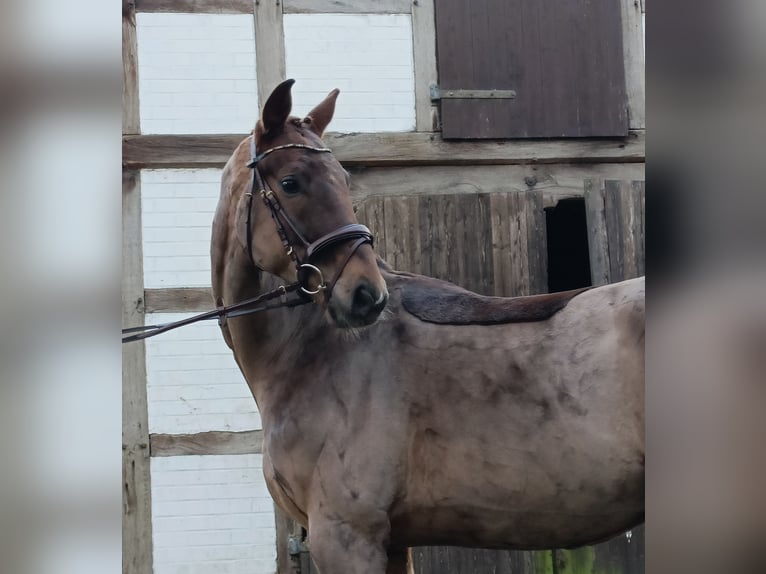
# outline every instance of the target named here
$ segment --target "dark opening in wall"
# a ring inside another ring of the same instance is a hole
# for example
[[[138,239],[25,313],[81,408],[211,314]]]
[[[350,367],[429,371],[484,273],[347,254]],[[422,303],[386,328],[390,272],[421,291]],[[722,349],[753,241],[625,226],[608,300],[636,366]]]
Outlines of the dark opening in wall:
[[[591,279],[585,206],[584,200],[580,198],[572,198],[559,201],[555,207],[546,208],[548,271],[548,292],[564,291],[591,285]]]

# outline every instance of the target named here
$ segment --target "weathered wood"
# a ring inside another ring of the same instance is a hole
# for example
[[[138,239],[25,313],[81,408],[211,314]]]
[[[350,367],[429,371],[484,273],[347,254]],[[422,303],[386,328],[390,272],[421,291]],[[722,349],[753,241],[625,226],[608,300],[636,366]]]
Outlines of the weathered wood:
[[[643,24],[641,6],[634,0],[621,0],[622,12],[621,12],[626,91],[629,123],[631,129],[645,129],[645,80]]]
[[[254,10],[254,0],[135,0],[136,12],[171,13],[198,13],[221,14],[252,14]]]
[[[490,99],[447,99],[441,101],[442,134],[446,139],[623,136],[628,132],[620,5],[611,0],[549,0],[545,2],[530,2],[526,0],[486,0],[482,2],[465,2],[461,0],[440,0],[436,5],[436,17],[439,82],[441,90],[514,90],[517,96],[512,100]]]
[[[278,1],[261,1],[255,3],[255,30],[256,68],[259,108],[262,109],[268,97],[276,86],[286,78],[285,47],[283,24],[282,3]]]
[[[524,194],[525,204],[525,212],[527,220],[527,232],[528,238],[527,243],[529,254],[528,280],[530,294],[546,293],[548,281],[547,276],[547,242],[546,225],[542,194],[538,191],[532,191]]]
[[[592,283],[596,285],[620,281],[643,275],[645,268],[645,221],[645,185],[644,181],[608,180],[603,183],[603,187],[597,182],[587,182],[585,196]]]
[[[123,548],[123,574],[150,574],[152,570],[152,543],[151,498],[145,347],[142,341],[122,346],[122,438]],[[122,237],[122,326],[142,325],[144,321],[140,182],[138,171],[123,171],[122,196],[123,230]]]
[[[553,572],[552,551],[515,552],[511,551],[494,551],[445,547],[419,547],[412,549],[413,566],[415,574],[549,574]]]
[[[635,224],[633,228],[634,238],[634,242],[636,246],[636,276],[641,276],[645,274],[645,181],[632,181],[635,216]]]
[[[122,27],[122,134],[136,134],[140,133],[137,50],[135,11],[134,3],[123,0]]]
[[[434,0],[420,0],[412,6],[412,20],[415,90],[416,130],[422,132],[431,132],[439,129],[438,114],[438,108],[430,97],[430,86],[437,84],[436,37],[435,23]]]
[[[367,133],[345,134],[329,133],[324,138],[325,143],[332,148],[337,158],[346,166],[418,166],[435,165],[452,166],[479,165],[641,163],[645,162],[645,137],[643,131],[637,131],[622,139],[545,140],[535,141],[516,140],[461,142],[445,142],[437,134],[413,132],[403,133]],[[133,168],[222,167],[235,148],[247,135],[215,135],[147,135],[123,137],[123,166]]]
[[[276,574],[295,574],[292,565],[292,561],[289,554],[288,540],[292,532],[294,522],[275,505],[274,506],[276,543]]]
[[[403,14],[410,13],[412,9],[412,0],[283,0],[283,13],[320,14],[338,13],[351,14]]]
[[[160,288],[158,289],[148,289],[144,290],[145,309],[147,313],[164,312],[201,312],[214,309],[214,303],[212,293],[210,288]]]
[[[148,135],[123,137],[123,166],[133,168],[166,168],[223,167],[239,143],[248,136],[244,135]]]
[[[235,432],[231,431],[213,431],[190,434],[151,434],[149,438],[150,444],[150,452],[152,457],[160,457],[184,455],[221,455],[260,454],[263,450],[263,434],[261,430]]]
[[[520,295],[547,291],[546,246],[542,193],[537,192],[518,193],[431,195],[403,197],[369,197],[358,205],[357,218],[369,226],[377,238],[376,251],[390,264],[400,270],[424,274],[450,281],[479,293],[505,295]]]
[[[584,197],[586,212],[586,221],[588,232],[589,253],[592,285],[597,286],[609,283],[609,256],[606,226],[605,203],[604,191],[600,180],[585,180],[584,191]]]

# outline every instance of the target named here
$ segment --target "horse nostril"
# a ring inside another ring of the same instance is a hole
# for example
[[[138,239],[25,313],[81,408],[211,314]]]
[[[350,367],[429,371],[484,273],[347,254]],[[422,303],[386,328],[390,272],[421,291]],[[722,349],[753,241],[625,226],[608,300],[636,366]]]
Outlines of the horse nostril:
[[[355,315],[359,317],[368,317],[371,315],[380,313],[386,305],[387,298],[367,284],[361,284],[354,292],[354,298],[352,302],[352,310]]]
[[[356,288],[352,303],[352,309],[353,313],[359,316],[366,316],[370,314],[376,305],[376,295],[368,285],[362,284]]]

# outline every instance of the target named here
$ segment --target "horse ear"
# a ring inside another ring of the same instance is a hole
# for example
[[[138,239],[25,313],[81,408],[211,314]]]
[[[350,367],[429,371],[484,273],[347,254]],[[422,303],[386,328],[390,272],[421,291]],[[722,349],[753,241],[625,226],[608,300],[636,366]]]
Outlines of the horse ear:
[[[320,137],[323,135],[325,129],[332,119],[339,90],[336,88],[329,93],[328,96],[313,109],[303,121]]]
[[[277,131],[283,126],[291,111],[292,105],[291,88],[295,81],[294,79],[288,79],[278,85],[273,91],[267,100],[263,109],[261,122],[264,134],[272,134]]]

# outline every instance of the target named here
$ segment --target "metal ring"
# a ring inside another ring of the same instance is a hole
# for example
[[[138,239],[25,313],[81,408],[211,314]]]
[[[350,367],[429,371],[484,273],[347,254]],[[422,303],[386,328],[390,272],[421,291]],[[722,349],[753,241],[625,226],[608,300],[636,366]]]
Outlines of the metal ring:
[[[319,278],[319,284],[316,290],[312,291],[308,290],[302,284],[300,287],[301,291],[308,295],[315,295],[319,293],[326,288],[323,275],[321,270],[317,267],[311,264],[305,263],[299,266],[298,271],[299,271],[305,268],[317,274]],[[300,276],[299,279],[300,282]]]

